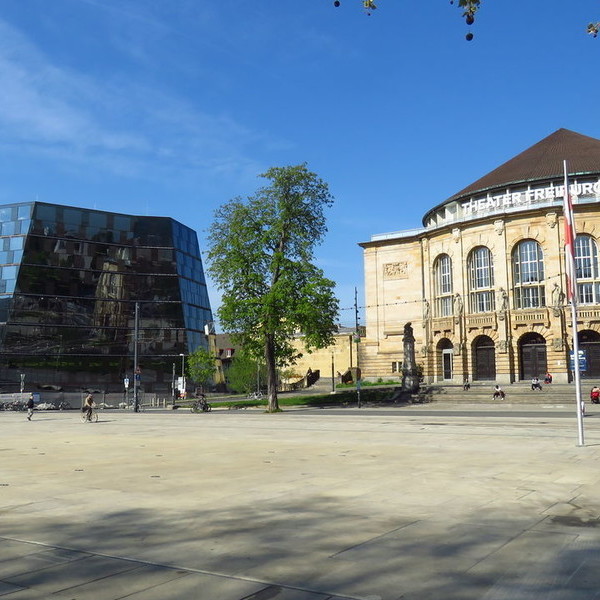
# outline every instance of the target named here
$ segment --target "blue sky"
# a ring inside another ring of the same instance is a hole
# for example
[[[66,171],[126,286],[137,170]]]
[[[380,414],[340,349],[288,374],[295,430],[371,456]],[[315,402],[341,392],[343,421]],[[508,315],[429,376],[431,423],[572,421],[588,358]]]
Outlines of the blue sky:
[[[328,214],[329,234],[317,253],[317,263],[337,285],[342,325],[354,324],[354,288],[364,303],[362,249],[356,245],[374,234],[419,227],[424,212],[560,127],[599,138],[600,42],[585,34],[587,22],[600,19],[598,0],[484,1],[473,28],[475,40],[465,41],[466,26],[457,7],[444,0],[380,0],[372,17],[363,12],[360,0],[344,0],[338,9],[328,0],[0,0],[0,202],[43,201],[113,211],[174,217],[198,231],[201,248],[215,208],[233,197],[251,195],[264,181],[256,176],[269,167],[305,163],[327,181],[336,200]],[[218,292],[210,285],[212,308],[219,305]]]

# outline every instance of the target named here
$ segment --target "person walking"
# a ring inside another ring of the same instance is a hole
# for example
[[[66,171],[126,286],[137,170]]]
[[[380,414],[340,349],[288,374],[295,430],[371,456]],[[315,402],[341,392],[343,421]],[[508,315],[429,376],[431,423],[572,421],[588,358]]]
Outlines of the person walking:
[[[26,403],[27,413],[27,421],[31,421],[33,415],[34,407],[34,398],[33,393],[31,393]]]

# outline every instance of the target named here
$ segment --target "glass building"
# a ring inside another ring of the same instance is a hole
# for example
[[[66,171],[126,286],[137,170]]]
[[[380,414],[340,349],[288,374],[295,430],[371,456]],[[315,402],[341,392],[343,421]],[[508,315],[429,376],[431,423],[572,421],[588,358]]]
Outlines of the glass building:
[[[176,364],[179,375],[182,354],[187,355],[207,343],[205,331],[213,321],[196,232],[171,218],[128,215],[36,202],[0,205],[0,391],[17,391],[24,373],[27,388],[59,386],[66,390],[94,388],[110,391],[122,391],[124,378],[134,379],[134,356],[137,344],[138,374],[141,388],[147,392],[165,392],[171,389]],[[138,307],[137,329],[136,324],[136,303]]]

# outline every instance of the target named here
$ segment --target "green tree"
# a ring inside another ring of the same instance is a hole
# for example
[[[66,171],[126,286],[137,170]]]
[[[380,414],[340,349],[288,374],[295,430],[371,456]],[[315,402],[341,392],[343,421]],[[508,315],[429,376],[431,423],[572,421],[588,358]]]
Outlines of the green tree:
[[[326,183],[303,165],[275,167],[262,174],[270,183],[245,200],[234,198],[215,212],[215,220],[209,229],[208,270],[222,294],[222,304],[218,311],[221,326],[243,345],[245,352],[257,360],[262,356],[267,369],[268,411],[279,410],[277,396],[277,369],[292,364],[297,357],[291,342],[296,333],[303,333],[307,348],[320,348],[332,343],[339,303],[334,294],[334,284],[312,263],[315,248],[322,240],[327,230],[324,210],[334,202]]]
[[[257,389],[259,382],[266,382],[266,375],[264,361],[260,362],[242,351],[237,353],[226,373],[228,385],[231,389],[239,393],[249,393]]]
[[[189,356],[187,362],[187,370],[192,380],[204,387],[205,386],[212,381],[216,368],[215,361],[215,357],[210,354],[206,349],[200,347]]]

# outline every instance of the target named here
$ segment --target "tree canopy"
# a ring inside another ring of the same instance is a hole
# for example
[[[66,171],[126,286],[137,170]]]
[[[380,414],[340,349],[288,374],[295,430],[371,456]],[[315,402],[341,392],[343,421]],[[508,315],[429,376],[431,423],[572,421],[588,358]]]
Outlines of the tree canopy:
[[[333,341],[339,302],[334,295],[334,282],[326,278],[321,270],[313,264],[314,250],[322,241],[327,230],[324,210],[334,202],[327,184],[302,164],[297,166],[273,167],[260,176],[271,182],[246,200],[236,198],[216,210],[214,221],[209,230],[208,270],[222,294],[222,303],[218,311],[221,326],[243,345],[244,351],[257,360],[263,359],[267,368],[268,411],[278,411],[277,390],[277,369],[293,363],[298,356],[291,342],[300,333],[307,349],[325,347]]]
[[[234,391],[247,394],[254,391],[260,391],[261,383],[267,380],[265,369],[264,361],[258,361],[242,351],[237,353],[231,365],[227,371],[227,376],[228,386]]]
[[[455,4],[463,11],[462,15],[465,19],[466,24],[470,26],[474,24],[476,12],[481,8],[481,0],[450,0],[450,4]],[[594,37],[597,37],[600,32],[600,22],[590,22],[587,26],[587,32]],[[370,15],[373,11],[377,9],[377,5],[374,0],[361,0],[364,10]],[[466,39],[469,41],[473,39],[473,33],[469,31],[466,35]],[[341,0],[334,0],[333,5],[338,8],[342,3]]]
[[[216,369],[215,358],[209,351],[199,346],[193,353],[189,355],[187,363],[187,369],[190,376],[195,382],[203,386],[204,386],[213,380],[214,374]]]

